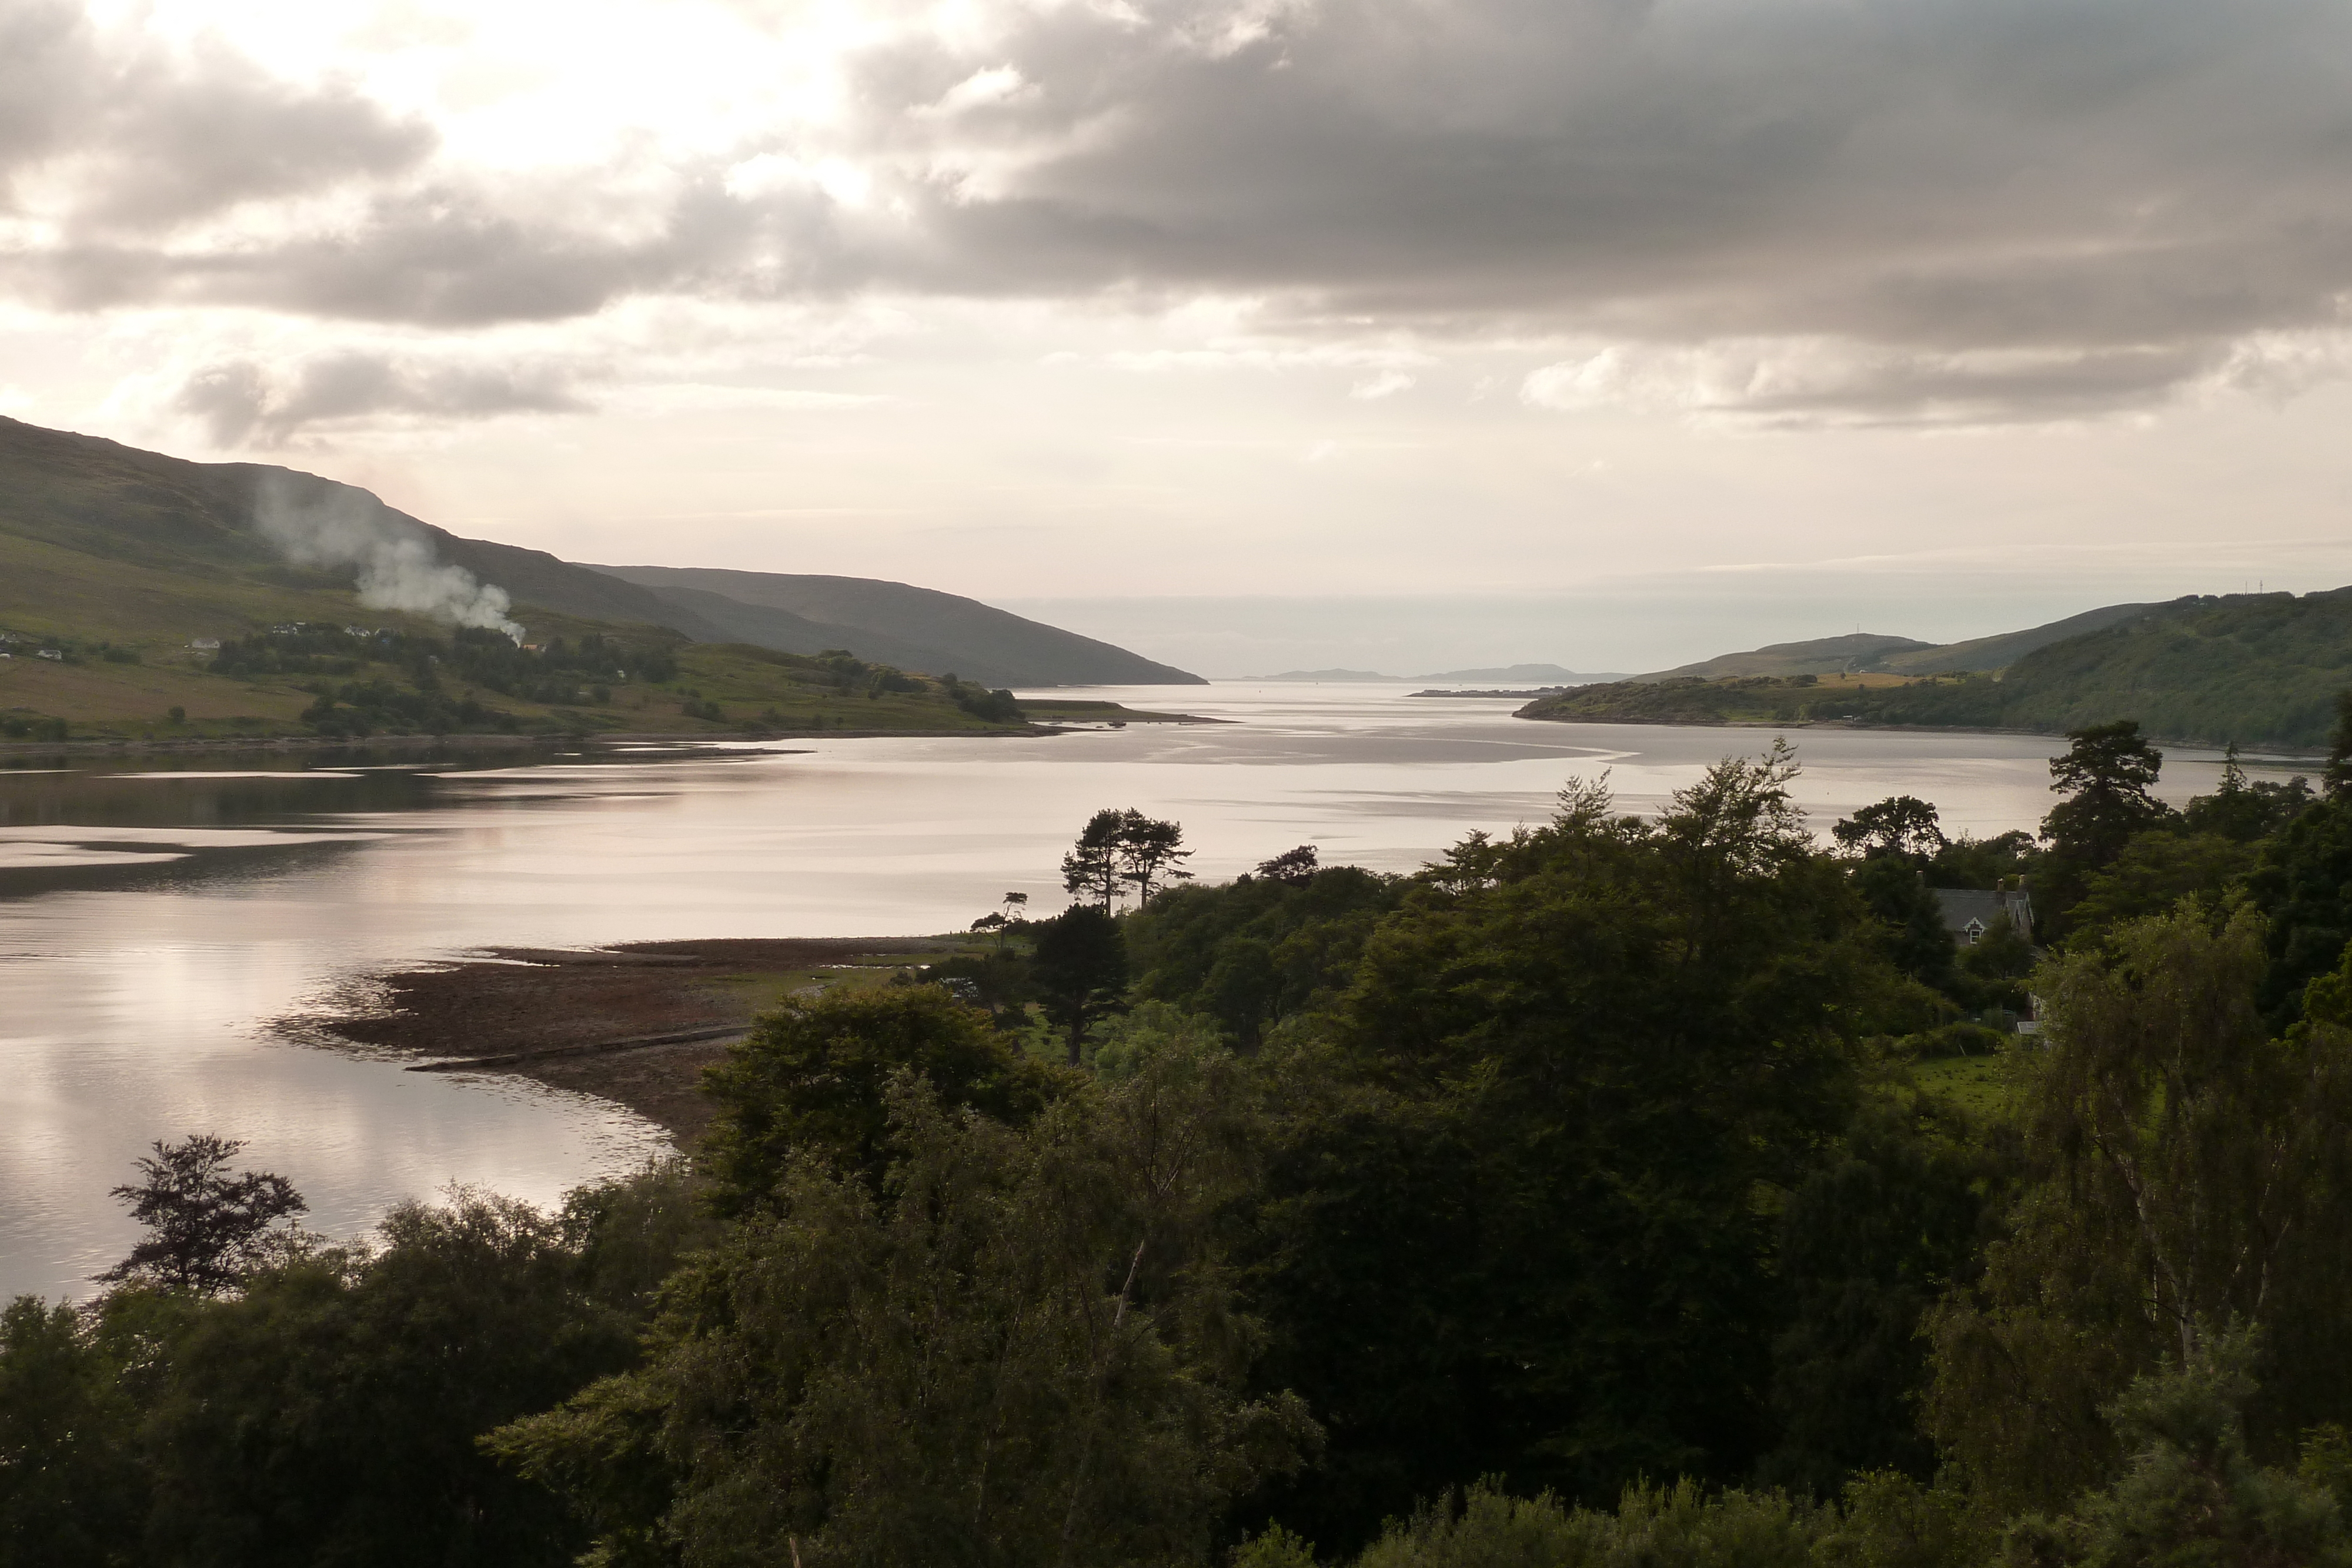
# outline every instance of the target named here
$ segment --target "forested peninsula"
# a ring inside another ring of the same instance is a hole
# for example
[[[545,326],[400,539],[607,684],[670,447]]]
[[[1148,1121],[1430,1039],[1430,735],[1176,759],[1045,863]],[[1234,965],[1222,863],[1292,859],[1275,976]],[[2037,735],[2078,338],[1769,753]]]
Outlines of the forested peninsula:
[[[1188,878],[1181,828],[1128,810],[1097,813],[1063,863],[1072,907],[1036,920],[1013,898],[930,967],[784,997],[705,1073],[709,1128],[679,1159],[575,1192],[552,1213],[481,1191],[402,1207],[363,1239],[308,1233],[300,1193],[207,1132],[158,1145],[119,1190],[143,1236],[83,1306],[19,1298],[0,1315],[0,1563],[28,1564],[1235,1564],[1238,1568],[2301,1563],[2352,1561],[2352,721],[2317,787],[2224,779],[2180,811],[2153,799],[2162,758],[2129,722],[2079,731],[2053,766],[2058,800],[2040,836],[1948,837],[1929,804],[1897,797],[1856,812],[1820,844],[1791,801],[1792,751],[1725,760],[1648,821],[1575,781],[1543,826],[1466,841],[1412,876],[1325,865],[1307,845],[1219,886]]]
[[[1517,711],[1522,717],[1575,722],[1793,725],[1814,723],[2024,730],[2052,734],[2130,716],[2156,738],[2187,743],[2319,748],[2328,742],[2335,695],[2352,676],[2352,589],[2298,596],[2284,593],[2186,599],[2168,604],[2118,607],[2130,614],[2085,633],[2032,647],[1999,668],[1916,674],[1917,653],[1861,658],[1830,673],[1678,675],[1580,687],[1533,701]]]

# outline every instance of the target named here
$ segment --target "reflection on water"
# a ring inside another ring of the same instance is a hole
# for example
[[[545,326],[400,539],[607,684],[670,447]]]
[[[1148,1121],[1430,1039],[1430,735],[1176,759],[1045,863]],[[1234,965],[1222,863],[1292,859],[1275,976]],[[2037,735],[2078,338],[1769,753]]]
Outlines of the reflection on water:
[[[1766,731],[1528,724],[1494,701],[1411,698],[1403,687],[1225,685],[1180,694],[1186,711],[1236,722],[1024,737],[816,739],[743,748],[514,755],[393,753],[46,762],[0,775],[0,1291],[68,1292],[126,1249],[131,1229],[105,1195],[149,1140],[202,1130],[250,1140],[247,1159],[289,1175],[311,1200],[316,1228],[351,1235],[396,1200],[461,1180],[544,1201],[582,1178],[634,1163],[659,1145],[654,1132],[602,1101],[423,1074],[277,1039],[268,1021],[316,1007],[356,975],[491,944],[554,946],[687,936],[915,934],[961,928],[1013,888],[1056,908],[1060,852],[1093,810],[1129,805],[1183,821],[1200,875],[1220,879],[1305,841],[1331,861],[1406,871],[1467,832],[1541,820],[1566,778],[1606,770],[1627,809],[1652,810],[1725,751],[1759,749]],[[1985,833],[2034,823],[2047,808],[2047,738],[1812,731],[1798,737],[1808,768],[1800,797],[1820,824],[1893,792],[1935,800],[1951,828]],[[2210,758],[2179,754],[2165,779],[2175,797],[2211,786]],[[1140,688],[1100,695],[1164,708],[1180,695]]]

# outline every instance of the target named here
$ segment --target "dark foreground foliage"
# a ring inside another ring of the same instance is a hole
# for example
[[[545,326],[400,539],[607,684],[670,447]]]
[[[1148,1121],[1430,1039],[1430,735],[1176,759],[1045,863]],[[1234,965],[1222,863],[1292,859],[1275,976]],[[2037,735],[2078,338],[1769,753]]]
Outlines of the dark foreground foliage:
[[[1545,826],[1467,841],[1412,877],[1327,866],[1305,845],[1222,887],[1181,883],[1173,823],[1101,812],[1073,855],[1074,909],[1033,922],[1013,898],[940,982],[836,992],[773,1012],[709,1075],[719,1115],[692,1164],[577,1193],[558,1216],[474,1194],[396,1213],[365,1248],[292,1231],[299,1196],[216,1138],[160,1147],[125,1193],[150,1235],[87,1308],[19,1301],[0,1316],[0,1564],[1017,1564],[1408,1568],[2022,1568],[2352,1563],[2352,956],[2351,744],[2327,798],[2226,770],[2221,789],[2174,812],[2154,795],[2160,758],[2128,724],[2073,736],[2042,836],[1948,837],[1927,802],[1897,797],[1842,821],[1824,853],[1790,802],[1791,755],[1725,762],[1650,821],[1578,784]],[[1940,894],[2030,891],[2033,919],[1956,946]]]

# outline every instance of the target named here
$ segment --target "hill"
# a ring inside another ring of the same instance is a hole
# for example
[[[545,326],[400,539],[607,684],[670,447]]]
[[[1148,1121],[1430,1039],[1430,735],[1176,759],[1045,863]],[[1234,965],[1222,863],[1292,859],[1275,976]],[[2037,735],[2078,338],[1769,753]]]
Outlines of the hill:
[[[811,657],[750,643],[734,627],[666,601],[646,588],[537,551],[453,535],[391,507],[363,490],[269,465],[195,463],[0,418],[0,740],[89,734],[166,738],[311,733],[610,731],[692,733],[767,728],[938,731],[1018,725],[981,689],[903,674],[882,659]]]
[[[1919,674],[1991,671],[2004,668],[2028,653],[2053,643],[2101,630],[2160,609],[2158,604],[2126,603],[2102,607],[2027,630],[1888,654],[1869,668]]]
[[[1411,677],[1415,681],[1457,683],[1487,683],[1516,685],[1573,685],[1620,681],[1632,678],[1621,673],[1578,673],[1552,664],[1519,664],[1507,666],[1449,671]]]
[[[2145,607],[2095,631],[2034,646],[1998,674],[1872,674],[1842,678],[1762,675],[1708,680],[1687,677],[1589,687],[1536,700],[1519,710],[1520,716],[1574,722],[1850,724],[2028,730],[2050,734],[2122,718],[2136,718],[2153,737],[2179,742],[2316,747],[2328,741],[2336,694],[2352,686],[2352,588],[2316,593],[2198,596]]]
[[[1406,679],[1380,673],[1340,668],[1314,671],[1289,671],[1253,678],[1267,681],[1332,683],[1366,683],[1400,681]]]
[[[1932,678],[1885,674],[1849,675],[1746,675],[1707,680],[1693,676],[1633,680],[1587,685],[1536,698],[1516,712],[1518,717],[1589,723],[1705,725],[1797,725],[1847,717],[1857,697],[1875,688],[1907,685]]]
[[[2137,718],[2150,734],[2180,741],[2317,747],[2328,743],[2336,694],[2352,685],[2352,588],[2297,596],[2286,593],[2191,597],[2157,606],[2100,631],[2048,644],[2019,658],[1996,678],[1982,675],[1864,694],[1852,707],[1858,723],[2018,728],[2055,732],[2124,717]]]
[[[1202,678],[1096,640],[1029,620],[961,596],[892,581],[813,574],[782,574],[716,569],[597,566],[590,570],[639,587],[688,615],[723,624],[734,638],[789,652],[812,653],[847,643],[862,657],[931,672],[953,672],[992,685],[1031,686],[1070,685],[1204,685]]]
[[[1632,677],[1618,674],[1580,674],[1551,664],[1521,664],[1507,666],[1452,671],[1400,677],[1376,672],[1339,668],[1312,671],[1290,671],[1255,678],[1263,680],[1331,683],[1408,682],[1484,683],[1526,685],[1565,685],[1624,680]]]
[[[68,624],[86,632],[135,634],[140,628],[234,636],[299,606],[258,611],[240,587],[334,591],[373,569],[388,588],[373,601],[446,612],[428,597],[439,568],[452,565],[514,603],[594,622],[662,627],[704,643],[739,642],[805,655],[844,647],[863,660],[1003,685],[1199,684],[1199,678],[1097,641],[1040,624],[953,594],[871,580],[650,569],[593,569],[541,551],[456,535],[393,508],[367,491],[274,465],[194,463],[101,439],[0,419],[0,558],[8,563],[45,544],[78,557],[152,569],[134,585],[110,581],[92,600],[82,566],[42,557],[48,589],[76,608]],[[0,589],[0,615],[37,622],[46,595]],[[718,591],[704,577],[723,579],[747,599]],[[630,580],[639,574],[660,580],[657,588]]]
[[[1823,675],[1848,673],[1927,674],[1999,670],[2040,647],[2108,627],[2160,608],[2141,602],[2105,606],[2032,628],[1947,644],[1936,644],[1891,634],[1861,632],[1765,646],[1638,676],[1601,678],[1657,682],[1684,679],[1717,680],[1734,677]]]
[[[1880,666],[1890,655],[1935,652],[1937,645],[1909,638],[1879,633],[1855,633],[1770,645],[1753,650],[1726,654],[1665,671],[1633,677],[1636,681],[1655,682],[1689,679],[1714,680],[1733,677],[1819,675]]]

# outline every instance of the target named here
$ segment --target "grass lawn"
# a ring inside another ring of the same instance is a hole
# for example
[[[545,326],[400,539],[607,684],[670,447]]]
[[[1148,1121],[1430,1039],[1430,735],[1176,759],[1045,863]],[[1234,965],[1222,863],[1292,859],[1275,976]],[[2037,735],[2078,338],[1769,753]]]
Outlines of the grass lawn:
[[[1918,1061],[1913,1066],[1914,1078],[1921,1089],[1959,1105],[1973,1115],[1994,1118],[2007,1113],[2013,1104],[2013,1087],[2005,1051],[2001,1056],[1949,1057]]]

